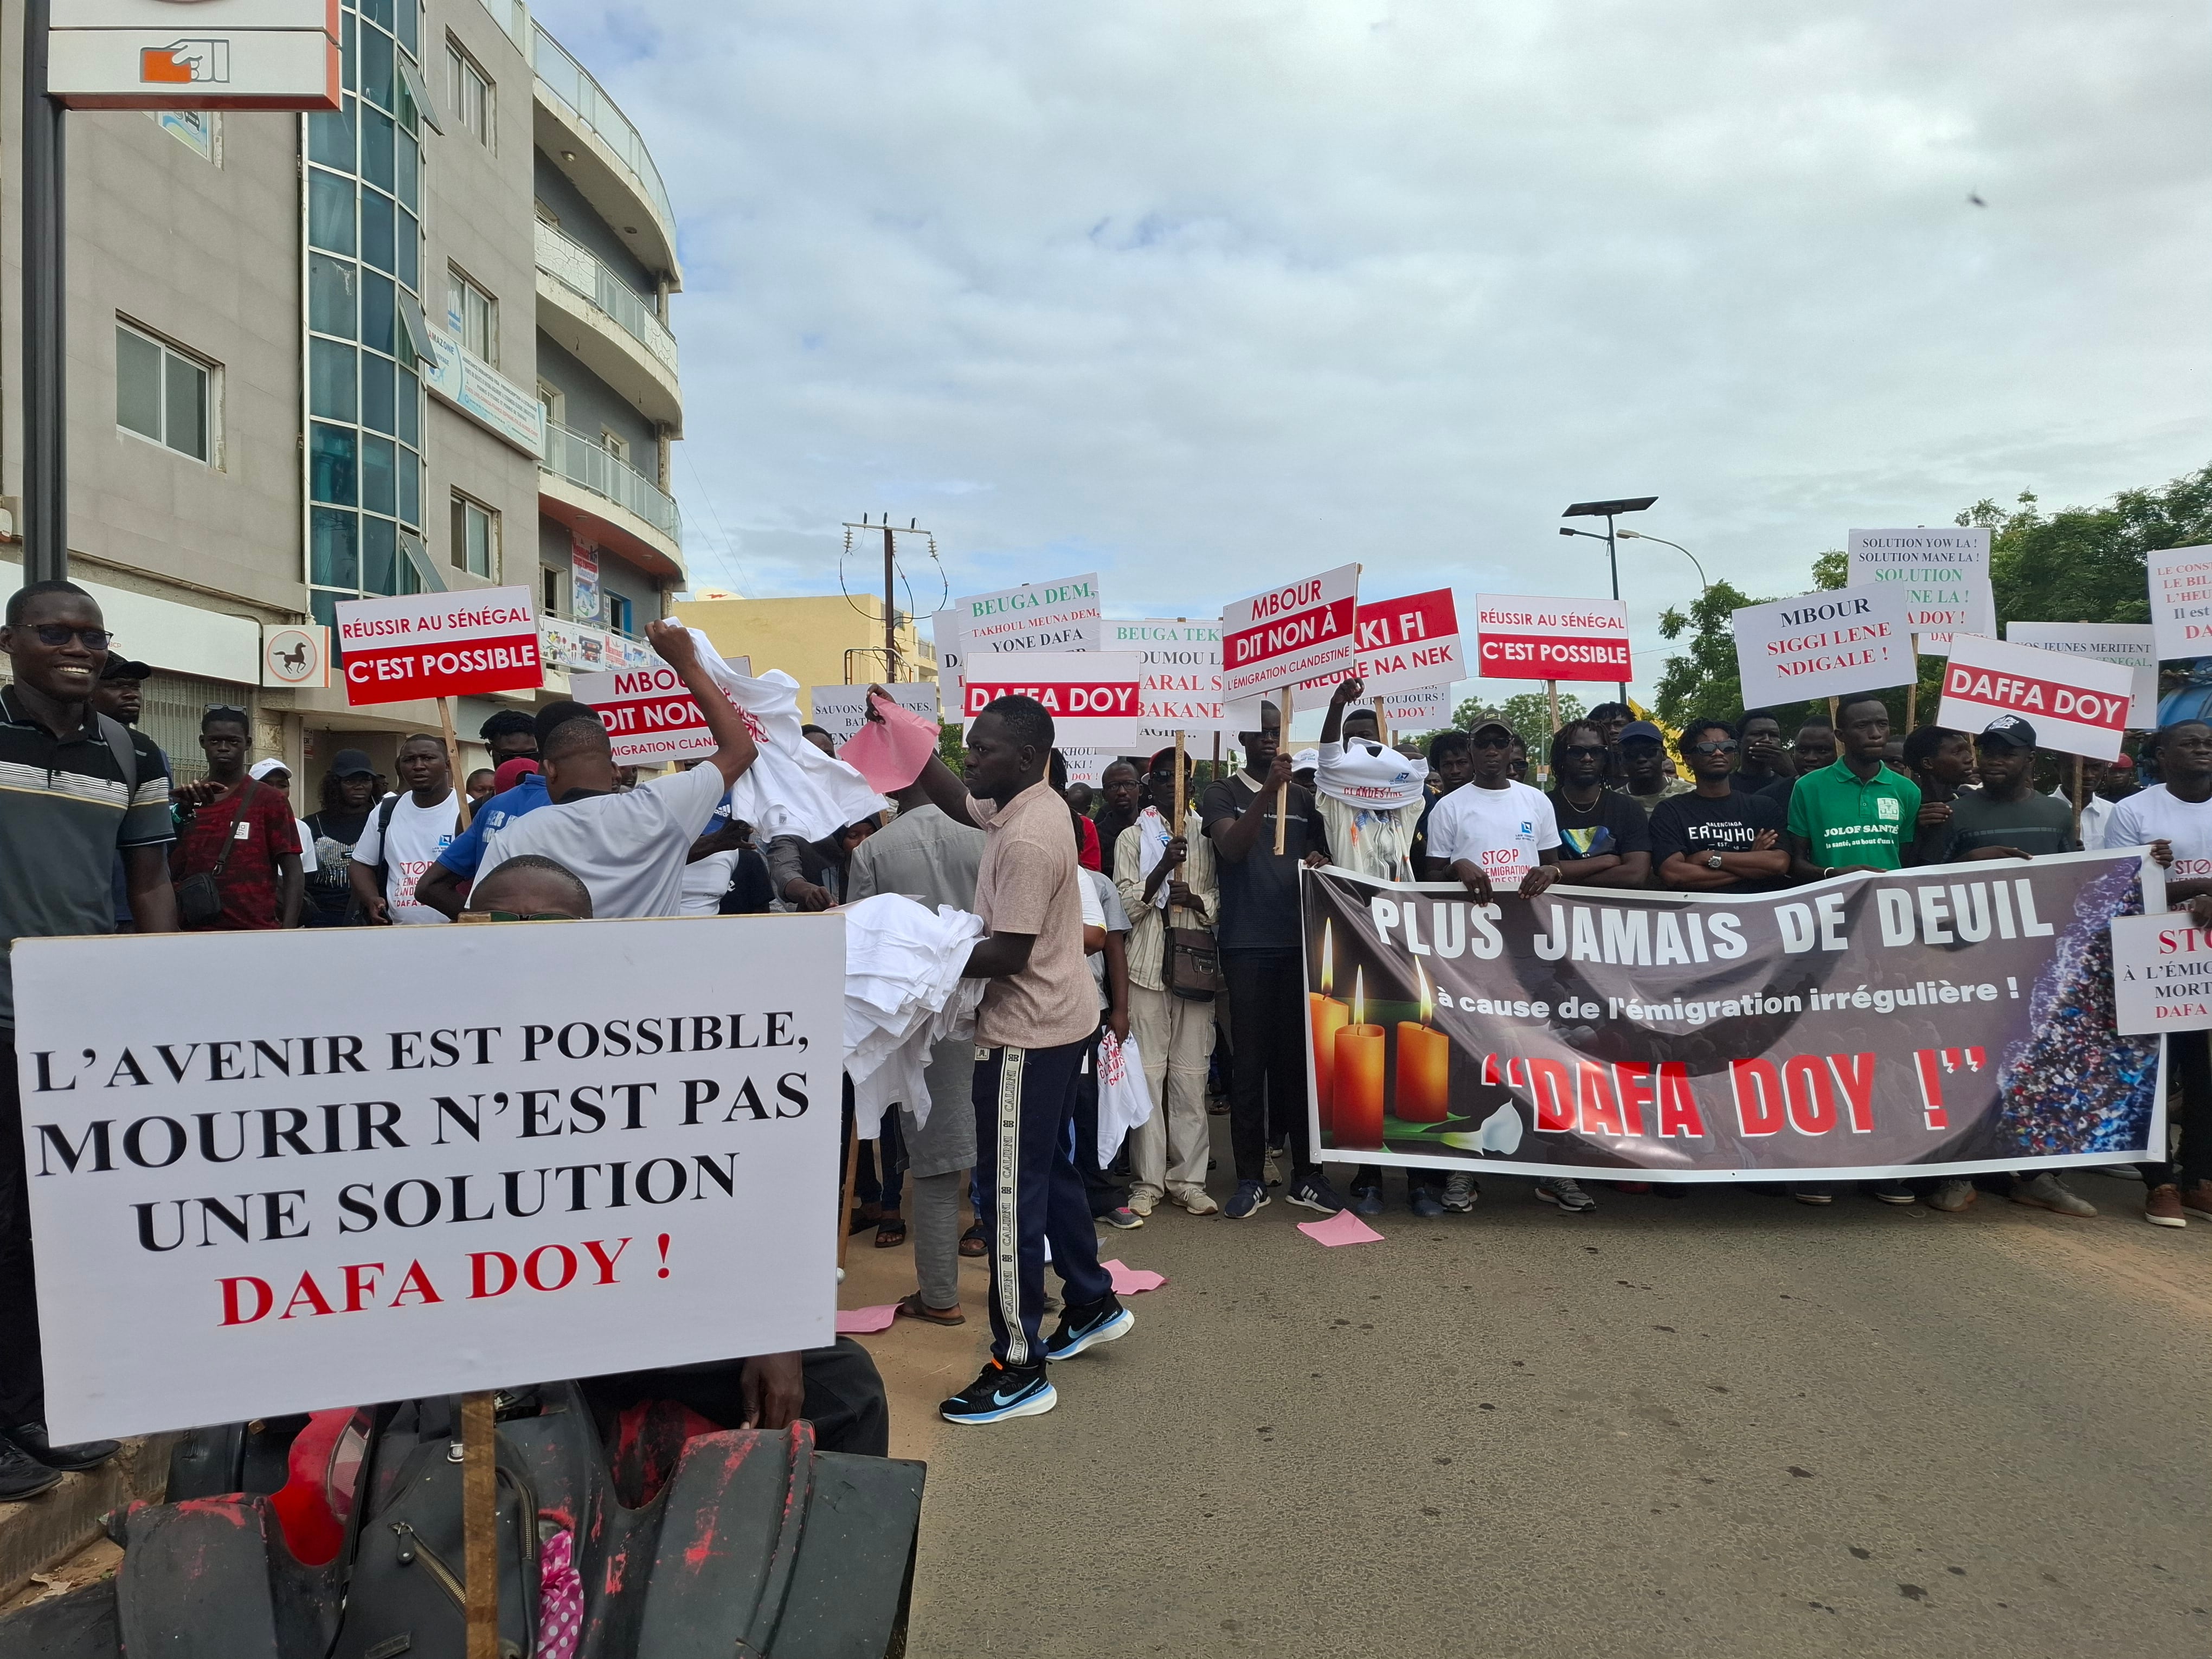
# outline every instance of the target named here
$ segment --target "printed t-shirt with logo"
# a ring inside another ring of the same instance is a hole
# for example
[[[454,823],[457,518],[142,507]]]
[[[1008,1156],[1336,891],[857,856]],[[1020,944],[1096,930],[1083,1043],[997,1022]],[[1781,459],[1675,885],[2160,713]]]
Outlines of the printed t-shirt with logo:
[[[398,796],[387,830],[380,830],[381,803],[371,814],[352,853],[355,862],[385,866],[384,893],[392,921],[398,924],[444,923],[449,920],[441,912],[415,902],[416,886],[431,862],[453,844],[459,832],[458,799],[451,791],[432,808],[417,806],[411,792]]]
[[[1678,796],[1663,802],[1651,817],[1651,847],[1655,865],[1662,868],[1669,857],[1680,853],[1694,860],[1707,854],[1754,851],[1759,833],[1772,830],[1778,839],[1785,826],[1782,810],[1764,794],[1732,789],[1726,798],[1712,799],[1696,793]],[[1750,892],[1769,890],[1787,884],[1779,878],[1771,880],[1738,878],[1722,888],[1700,887],[1698,890],[1713,892]]]
[[[1508,781],[1503,788],[1487,789],[1474,783],[1454,791],[1436,803],[1430,816],[1426,856],[1449,863],[1463,860],[1482,867],[1495,886],[1509,890],[1516,889],[1522,876],[1540,866],[1541,852],[1559,848],[1563,842],[1550,799],[1531,787]]]
[[[1788,811],[1787,832],[1804,838],[1810,846],[1810,862],[1822,867],[1860,865],[1880,870],[1899,869],[1920,809],[1923,796],[1917,784],[1881,765],[1871,779],[1861,780],[1844,760],[1797,779]]]
[[[1649,818],[1643,806],[1623,792],[1600,788],[1595,802],[1587,809],[1577,807],[1555,788],[1549,796],[1562,843],[1562,860],[1582,860],[1608,854],[1620,856],[1651,850]]]
[[[2174,861],[2166,873],[2168,882],[2212,879],[2212,800],[2193,804],[2173,796],[2166,785],[2150,787],[2118,802],[2105,830],[2104,848],[2115,849],[2147,845],[2160,839],[2171,843]]]

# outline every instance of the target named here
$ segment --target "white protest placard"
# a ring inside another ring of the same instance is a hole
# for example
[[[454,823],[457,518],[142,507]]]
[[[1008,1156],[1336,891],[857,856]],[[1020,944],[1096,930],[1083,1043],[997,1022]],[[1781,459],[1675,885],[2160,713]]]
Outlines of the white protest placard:
[[[866,720],[866,697],[868,688],[863,684],[812,687],[810,696],[813,722],[830,732],[840,747],[860,730]],[[895,703],[933,722],[939,720],[939,685],[933,682],[902,682],[884,687]]]
[[[1067,768],[1069,785],[1083,784],[1097,788],[1103,781],[1103,771],[1121,756],[1111,750],[1077,750],[1062,749],[1060,752]]]
[[[963,734],[987,705],[1001,696],[1020,695],[1039,701],[1054,718],[1055,747],[1109,750],[1119,754],[1142,752],[1142,655],[1133,652],[1012,653],[970,658],[963,686]]]
[[[2192,926],[2185,912],[2162,911],[2155,914],[2116,916],[2111,923],[2116,1023],[2120,1035],[2137,1036],[2212,1028],[2212,934]]]
[[[1923,527],[1849,531],[1849,587],[1856,589],[1875,584],[1898,586],[1905,596],[1908,627],[1918,635],[1918,649],[1923,655],[1946,655],[1954,633],[1995,636],[1996,625],[1990,566],[1990,531],[1985,526]]]
[[[2158,697],[2158,654],[2154,628],[2148,624],[2039,623],[2014,621],[2007,624],[2006,637],[2011,642],[2116,663],[2130,668],[2133,675],[2131,705],[2127,721],[2130,729],[2147,730],[2155,727]]]
[[[1840,696],[1908,684],[1917,675],[1905,595],[1897,586],[1871,586],[1820,592],[1740,609],[1732,614],[1743,705],[1747,708]]]
[[[696,702],[690,696],[675,670],[656,659],[649,667],[571,674],[571,696],[592,707],[609,732],[613,758],[618,764],[667,763],[712,755],[717,746]],[[750,659],[740,659],[731,665],[737,673],[749,676]]]
[[[1027,651],[1056,652],[1097,651],[1102,647],[1103,618],[1097,575],[1094,573],[956,599],[952,607],[957,621],[962,651],[966,657]]]
[[[2146,555],[2148,599],[2159,660],[2191,659],[2212,653],[2212,545],[2152,550]]]
[[[1221,618],[1224,700],[1240,700],[1254,694],[1329,674],[1340,681],[1348,671],[1357,651],[1358,564],[1350,564],[1239,599],[1224,609]]]
[[[960,639],[960,612],[948,608],[932,614],[932,635],[939,684],[945,689],[948,699],[957,703],[964,650]]]
[[[1545,680],[1624,682],[1632,678],[1626,605],[1621,601],[1486,594],[1477,596],[1477,677]]]
[[[1953,636],[1936,723],[1958,731],[1978,734],[2002,714],[2018,715],[2033,725],[2039,747],[2110,762],[2119,754],[2132,699],[2132,671],[2092,658],[2060,655],[2033,647],[1962,634]]]
[[[1364,700],[1370,706],[1376,708],[1394,735],[1407,728],[1422,729],[1449,721],[1452,710],[1451,687],[1445,685],[1404,690]]]
[[[843,921],[829,915],[23,939],[15,947],[18,1063],[50,1425],[63,1440],[122,1436],[332,1407],[812,1347],[832,1340],[844,975]],[[160,985],[159,997],[116,998],[117,983]]]
[[[1155,748],[1171,744],[1179,732],[1188,738],[1210,738],[1224,731],[1219,623],[1213,619],[1152,618],[1134,620],[1109,620],[1105,624],[1105,648],[1110,651],[1137,651],[1144,657],[1143,738]]]

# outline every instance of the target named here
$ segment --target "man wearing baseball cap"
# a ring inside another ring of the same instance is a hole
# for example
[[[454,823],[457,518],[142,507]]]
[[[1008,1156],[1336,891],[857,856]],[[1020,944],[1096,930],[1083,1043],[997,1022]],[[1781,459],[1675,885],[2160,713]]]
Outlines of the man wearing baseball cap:
[[[1660,802],[1692,791],[1696,786],[1688,781],[1671,775],[1668,769],[1664,734],[1657,726],[1647,720],[1634,720],[1621,728],[1618,740],[1625,791],[1650,813]]]
[[[1921,862],[1949,862],[1998,858],[2028,858],[2078,850],[2070,805],[2037,792],[2033,785],[2039,744],[2033,726],[2018,715],[2007,714],[1991,722],[1974,739],[1981,788],[1960,791],[1953,798],[1949,837],[1939,854]]]

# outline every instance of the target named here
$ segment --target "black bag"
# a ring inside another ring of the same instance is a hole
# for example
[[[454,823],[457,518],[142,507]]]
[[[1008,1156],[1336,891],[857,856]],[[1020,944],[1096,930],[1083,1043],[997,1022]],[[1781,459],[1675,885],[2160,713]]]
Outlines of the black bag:
[[[1209,928],[1172,927],[1164,928],[1166,959],[1163,978],[1169,990],[1179,999],[1209,1002],[1227,988],[1220,969],[1216,939]]]
[[[187,928],[209,926],[219,919],[222,910],[221,882],[237,838],[237,829],[245,809],[260,787],[258,781],[250,778],[238,796],[216,863],[211,872],[201,872],[187,877],[175,886],[179,920]]]

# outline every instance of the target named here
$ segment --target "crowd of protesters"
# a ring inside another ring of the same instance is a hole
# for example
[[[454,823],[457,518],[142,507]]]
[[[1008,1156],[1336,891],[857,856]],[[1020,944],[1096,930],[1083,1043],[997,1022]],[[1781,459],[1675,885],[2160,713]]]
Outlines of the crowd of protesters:
[[[0,820],[0,930],[15,938],[120,931],[240,931],[818,910],[891,892],[973,911],[987,924],[964,975],[987,981],[973,1038],[939,1044],[927,1068],[932,1111],[888,1113],[850,1224],[886,1249],[913,1242],[917,1286],[899,1311],[924,1322],[959,1325],[958,1258],[989,1258],[992,1361],[940,1409],[952,1422],[990,1423],[1052,1408],[1048,1368],[1132,1328],[1098,1260],[1095,1225],[1139,1228],[1163,1206],[1243,1221],[1281,1196],[1321,1215],[1382,1209],[1382,1170],[1354,1167],[1340,1195],[1310,1142],[1299,867],[1330,864],[1376,878],[1458,882],[1476,898],[1573,885],[1749,894],[1863,871],[2143,845],[2168,872],[2168,901],[2212,926],[2212,727],[2191,720],[2156,733],[2131,763],[2088,768],[2075,800],[2044,787],[2035,731],[2015,717],[1969,734],[1925,726],[1896,740],[1883,699],[1854,696],[1790,734],[1770,712],[1688,722],[1674,741],[1619,703],[1570,720],[1553,736],[1533,785],[1526,742],[1495,718],[1392,750],[1354,680],[1336,689],[1316,750],[1293,757],[1272,703],[1236,739],[1237,769],[1204,776],[1174,748],[1108,765],[1095,789],[1070,787],[1048,712],[1027,697],[1001,697],[970,725],[961,772],[933,758],[885,813],[820,838],[756,837],[726,799],[757,753],[745,720],[711,686],[687,630],[656,623],[649,636],[705,712],[715,753],[641,783],[590,707],[568,701],[498,714],[478,733],[492,764],[456,782],[449,744],[425,734],[400,741],[387,779],[360,749],[331,757],[313,813],[295,816],[289,769],[253,755],[247,714],[211,706],[200,722],[204,775],[177,787],[162,751],[135,726],[148,667],[114,651],[94,599],[69,583],[36,583],[10,598],[1,641],[14,672],[0,705],[11,799]],[[0,1328],[31,1334],[0,1358],[0,1498],[25,1496],[113,1454],[112,1443],[52,1447],[45,1433],[9,977],[0,975]],[[2212,1216],[2212,1053],[2197,1032],[2171,1037],[2181,1084],[2181,1167],[2142,1164],[2146,1219],[2168,1227]],[[1136,1042],[1152,1110],[1109,1168],[1093,1157],[1102,1037]],[[815,1406],[834,1366],[817,1355],[747,1358],[744,1393],[768,1426]],[[1481,1194],[1473,1171],[1413,1170],[1405,1202],[1423,1217],[1473,1211]],[[1981,1189],[1954,1179],[1870,1183],[1875,1200],[1960,1212]],[[2013,1176],[2009,1197],[2067,1217],[2097,1212],[2053,1173]],[[1534,1194],[1565,1212],[1589,1213],[1597,1199],[1573,1179],[1545,1177]],[[1226,1113],[1231,1179],[1217,1197],[1209,1115]],[[1047,1261],[1062,1279],[1060,1322],[1045,1334]],[[1800,1201],[1829,1204],[1838,1188],[1795,1180]]]

